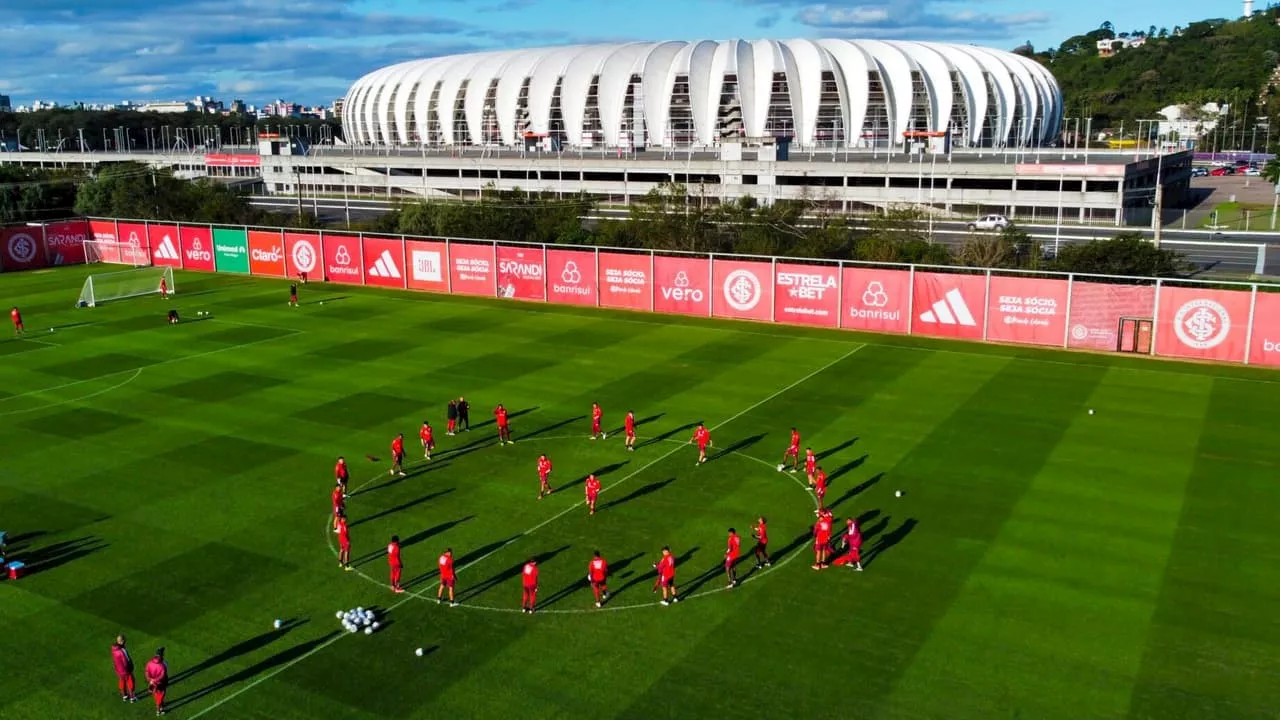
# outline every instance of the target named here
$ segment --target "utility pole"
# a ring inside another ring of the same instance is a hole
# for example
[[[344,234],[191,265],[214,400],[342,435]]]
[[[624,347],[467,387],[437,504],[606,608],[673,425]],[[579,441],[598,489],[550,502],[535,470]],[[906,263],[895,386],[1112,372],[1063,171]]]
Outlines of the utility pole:
[[[1161,245],[1163,197],[1163,189],[1161,184],[1162,178],[1162,165],[1163,153],[1158,155],[1157,164],[1157,169],[1154,193],[1154,231],[1153,244],[1158,249]]]
[[[303,215],[303,201],[300,169],[294,165],[293,170],[295,177],[295,183],[297,206],[297,214],[299,222],[301,222]]]

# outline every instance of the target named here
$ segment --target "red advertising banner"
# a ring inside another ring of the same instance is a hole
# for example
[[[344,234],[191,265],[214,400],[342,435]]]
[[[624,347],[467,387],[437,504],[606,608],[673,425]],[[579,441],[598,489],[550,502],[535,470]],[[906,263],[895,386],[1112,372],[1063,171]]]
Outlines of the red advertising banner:
[[[1047,278],[1029,278],[992,275],[988,300],[988,318],[987,337],[989,341],[1053,346],[1062,347],[1066,330],[1066,310],[1068,299],[1068,284],[1066,280]]]
[[[116,221],[90,220],[89,227],[92,237],[96,244],[95,249],[96,261],[106,263],[120,263],[120,253],[118,244]]]
[[[360,237],[325,233],[323,235],[324,278],[326,282],[359,285],[364,283],[363,264]]]
[[[119,248],[119,255],[118,262],[123,264],[140,265],[151,265],[153,256],[150,249],[147,226],[141,223],[129,223],[121,222],[117,225]]]
[[[88,220],[70,220],[47,224],[44,229],[44,241],[45,255],[50,265],[80,264],[85,262],[85,252],[84,243],[91,238]]]
[[[449,292],[449,283],[445,274],[447,249],[445,243],[413,240],[406,241],[407,248],[408,288],[442,293]]]
[[[452,290],[454,294],[493,296],[496,290],[495,255],[494,246],[451,242],[449,246],[449,256]]]
[[[655,256],[653,269],[655,292],[653,299],[654,310],[659,312],[706,317],[710,317],[710,260],[706,258],[674,256]]]
[[[182,225],[180,229],[180,241],[182,253],[183,268],[190,270],[214,272],[215,268],[211,230],[210,226],[194,225]]]
[[[43,250],[42,229],[39,225],[10,227],[0,230],[0,247],[3,251],[3,257],[0,257],[0,267],[5,271],[10,271],[44,267],[46,263],[45,254]]]
[[[1075,280],[1071,285],[1068,347],[1116,352],[1120,320],[1125,317],[1150,319],[1154,317],[1155,307],[1155,286],[1135,285],[1121,285]]]
[[[321,240],[319,235],[314,233],[300,233],[284,232],[284,237],[288,275],[295,276],[303,274],[311,275],[321,269]]]
[[[713,303],[713,310],[716,317],[771,321],[773,309],[773,288],[771,263],[760,262],[724,260],[716,258],[713,263],[715,295]]]
[[[651,310],[653,302],[653,284],[650,275],[653,266],[649,255],[601,252],[598,257],[598,274],[599,304],[603,307],[637,310]]]
[[[369,285],[402,289],[406,287],[404,244],[401,238],[388,238],[363,236],[363,253],[365,273],[364,282]]]
[[[1280,293],[1257,292],[1253,314],[1254,320],[1249,357],[1250,364],[1273,366],[1280,366]]]
[[[497,250],[498,280],[498,293],[500,297],[530,300],[545,300],[546,273],[544,252],[542,248],[506,246],[498,245]]]
[[[1159,312],[1156,321],[1156,342],[1155,353],[1162,356],[1224,361],[1242,362],[1246,356],[1246,341],[1251,292],[1216,290],[1197,287],[1165,286],[1159,290]]]
[[[285,247],[281,231],[264,231],[250,230],[247,234],[247,239],[249,250],[249,258],[250,274],[258,276],[283,277],[287,275]]]
[[[597,306],[596,270],[596,253],[592,251],[554,250],[547,250],[548,301],[576,305]]]
[[[774,294],[775,300],[774,319],[779,322],[826,327],[837,327],[839,322],[840,288],[840,267],[832,265],[809,265],[777,263],[774,268]]]
[[[206,154],[204,157],[206,167],[260,167],[261,163],[261,156],[256,154]]]
[[[148,244],[155,265],[179,268],[183,266],[181,244],[177,225],[150,224],[146,229]],[[210,253],[210,263],[213,257]]]
[[[886,333],[907,333],[909,329],[909,317],[911,297],[911,275],[910,271],[876,268],[845,268],[843,280],[843,314],[839,327],[844,329]]]
[[[917,272],[914,279],[913,296],[913,311],[915,315],[912,326],[912,334],[959,339],[983,339],[983,310],[986,304],[986,277],[982,275],[970,275]]]

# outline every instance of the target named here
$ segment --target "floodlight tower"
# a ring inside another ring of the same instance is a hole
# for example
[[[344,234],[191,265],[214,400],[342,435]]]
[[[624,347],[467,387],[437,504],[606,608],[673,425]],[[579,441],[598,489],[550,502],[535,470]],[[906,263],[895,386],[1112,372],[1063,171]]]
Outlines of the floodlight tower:
[[[1252,17],[1253,11],[1253,0],[1243,0],[1243,17],[1247,19]]]

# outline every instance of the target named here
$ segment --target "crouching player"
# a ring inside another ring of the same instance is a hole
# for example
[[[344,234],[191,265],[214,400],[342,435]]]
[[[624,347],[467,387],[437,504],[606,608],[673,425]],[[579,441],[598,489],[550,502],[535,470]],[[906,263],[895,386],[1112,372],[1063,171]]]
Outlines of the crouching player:
[[[862,537],[855,519],[851,517],[846,519],[846,529],[844,533],[844,542],[845,552],[832,563],[837,566],[848,566],[858,571],[863,570],[860,560],[860,550],[862,543]]]

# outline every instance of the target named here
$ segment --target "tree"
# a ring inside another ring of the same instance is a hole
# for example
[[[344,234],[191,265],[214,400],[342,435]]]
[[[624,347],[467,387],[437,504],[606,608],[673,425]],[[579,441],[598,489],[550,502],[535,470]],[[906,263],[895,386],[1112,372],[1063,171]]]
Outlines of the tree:
[[[1266,163],[1262,171],[1262,177],[1274,185],[1280,184],[1280,160],[1273,158]]]
[[[1075,245],[1065,245],[1059,252],[1051,264],[1052,269],[1065,272],[1153,277],[1172,277],[1185,273],[1190,267],[1178,252],[1157,247],[1138,233],[1121,233],[1113,238]]]
[[[72,215],[78,184],[84,178],[80,172],[29,169],[15,165],[0,165],[0,223],[9,223],[51,219]]]

